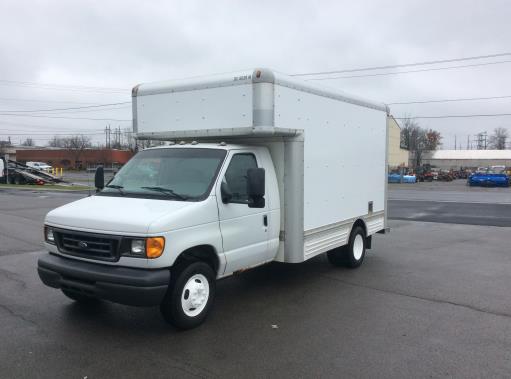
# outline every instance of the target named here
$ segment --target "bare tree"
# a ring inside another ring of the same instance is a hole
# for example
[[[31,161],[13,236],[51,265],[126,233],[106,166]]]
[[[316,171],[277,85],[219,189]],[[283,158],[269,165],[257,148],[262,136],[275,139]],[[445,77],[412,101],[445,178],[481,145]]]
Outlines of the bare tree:
[[[415,150],[417,145],[419,132],[421,128],[418,123],[414,120],[410,118],[405,118],[403,121],[403,125],[401,131],[401,146],[411,151]]]
[[[50,147],[64,147],[63,138],[56,136],[54,136],[48,143],[47,145]]]
[[[506,143],[509,136],[508,135],[508,130],[504,128],[496,128],[493,133],[489,138],[489,144],[492,149],[501,150],[507,149],[506,148]]]
[[[441,136],[440,132],[430,129],[426,131],[425,132],[425,138],[426,136],[425,145],[425,149],[428,150],[432,151],[433,150],[437,150],[441,143],[442,136]]]
[[[25,139],[25,141],[20,145],[24,146],[29,147],[35,146],[35,143],[33,139],[29,137]]]
[[[414,165],[419,166],[421,165],[424,152],[428,150],[436,150],[439,146],[442,138],[440,133],[431,129],[428,130],[421,128],[418,122],[411,118],[407,118],[403,120],[403,126],[401,130],[401,146],[411,151],[414,158]]]
[[[62,145],[64,148],[72,153],[74,160],[73,164],[76,166],[76,162],[80,161],[80,158],[84,150],[92,146],[91,140],[89,137],[82,135],[76,135],[62,139]]]

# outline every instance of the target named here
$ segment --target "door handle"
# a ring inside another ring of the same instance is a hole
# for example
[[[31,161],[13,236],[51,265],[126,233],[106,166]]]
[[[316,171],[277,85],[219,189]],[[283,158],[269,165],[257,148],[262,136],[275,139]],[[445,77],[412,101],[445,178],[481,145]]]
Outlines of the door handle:
[[[263,217],[263,224],[266,228],[268,225],[268,217],[269,216],[265,215]]]

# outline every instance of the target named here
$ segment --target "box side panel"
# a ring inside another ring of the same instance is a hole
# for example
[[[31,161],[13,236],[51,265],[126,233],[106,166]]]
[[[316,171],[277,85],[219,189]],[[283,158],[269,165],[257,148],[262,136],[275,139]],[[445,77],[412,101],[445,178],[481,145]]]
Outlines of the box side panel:
[[[136,97],[134,113],[137,133],[158,133],[171,131],[251,127],[253,123],[253,96],[252,83],[232,86],[199,89],[195,90],[154,94]]]
[[[275,85],[275,127],[291,127],[304,130],[305,145],[304,150],[304,231],[311,230],[370,214],[369,203],[373,202],[372,212],[383,212],[385,208],[386,117],[385,112],[280,86]]]

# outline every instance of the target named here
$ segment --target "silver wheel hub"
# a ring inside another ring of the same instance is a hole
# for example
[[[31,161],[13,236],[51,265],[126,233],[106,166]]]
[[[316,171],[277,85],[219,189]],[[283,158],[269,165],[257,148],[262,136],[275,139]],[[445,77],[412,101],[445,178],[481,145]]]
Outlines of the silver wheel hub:
[[[209,298],[209,283],[206,277],[201,274],[196,274],[190,277],[183,288],[181,300],[182,309],[187,316],[194,317],[200,314],[204,310]]]
[[[364,249],[364,244],[363,237],[359,234],[357,234],[354,240],[353,245],[353,256],[357,261],[361,259]]]

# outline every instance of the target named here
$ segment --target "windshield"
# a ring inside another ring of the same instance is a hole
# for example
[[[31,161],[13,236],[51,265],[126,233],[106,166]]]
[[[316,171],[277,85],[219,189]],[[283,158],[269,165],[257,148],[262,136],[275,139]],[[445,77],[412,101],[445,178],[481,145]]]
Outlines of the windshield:
[[[217,149],[185,148],[160,148],[140,152],[131,159],[104,188],[98,195],[158,198],[186,201],[196,201],[205,198],[209,193],[222,162],[226,154],[225,150]]]

